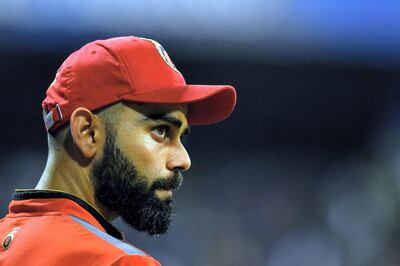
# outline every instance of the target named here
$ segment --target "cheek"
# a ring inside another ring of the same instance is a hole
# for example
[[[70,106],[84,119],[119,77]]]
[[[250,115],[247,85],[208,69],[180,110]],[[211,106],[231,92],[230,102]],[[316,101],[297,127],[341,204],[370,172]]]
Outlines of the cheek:
[[[151,152],[153,152],[161,149],[163,147],[161,147],[162,145],[156,141],[154,139],[150,134],[146,135],[142,138],[142,145],[144,150]]]
[[[129,144],[125,145],[125,153],[134,164],[139,173],[145,176],[150,177],[156,177],[160,175],[165,167],[166,163],[166,149],[165,145],[161,144],[153,139],[149,134],[144,134],[143,136],[137,137],[132,141]]]

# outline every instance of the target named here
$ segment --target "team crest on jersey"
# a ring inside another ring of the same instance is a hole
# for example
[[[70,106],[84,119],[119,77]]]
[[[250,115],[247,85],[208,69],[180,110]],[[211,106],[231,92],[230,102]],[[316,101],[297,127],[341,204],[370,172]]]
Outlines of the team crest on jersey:
[[[161,44],[154,40],[146,38],[140,38],[149,41],[152,43],[153,43],[160,55],[163,59],[173,70],[177,72],[181,75],[182,75],[178,69],[176,68],[166,51],[162,46]]]
[[[15,235],[19,230],[20,229],[19,227],[15,227],[5,238],[2,243],[2,246],[3,250],[7,250],[11,244],[13,239]]]

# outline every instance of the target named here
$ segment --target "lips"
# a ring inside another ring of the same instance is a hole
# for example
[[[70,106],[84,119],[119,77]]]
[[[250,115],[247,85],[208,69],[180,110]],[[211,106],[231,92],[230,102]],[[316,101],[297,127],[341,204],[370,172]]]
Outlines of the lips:
[[[168,191],[173,191],[177,190],[181,186],[183,179],[183,177],[180,172],[176,172],[172,178],[160,178],[153,182],[151,189],[153,190]]]

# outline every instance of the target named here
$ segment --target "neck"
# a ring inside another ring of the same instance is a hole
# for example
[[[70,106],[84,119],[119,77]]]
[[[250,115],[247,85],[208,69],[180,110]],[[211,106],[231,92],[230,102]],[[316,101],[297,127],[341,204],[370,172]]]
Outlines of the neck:
[[[83,167],[77,162],[63,156],[56,156],[52,154],[49,154],[45,169],[35,189],[42,190],[58,190],[76,196],[91,205],[101,213],[107,220],[111,221],[115,216],[110,212],[101,204],[95,200],[93,183],[90,176],[90,166]]]

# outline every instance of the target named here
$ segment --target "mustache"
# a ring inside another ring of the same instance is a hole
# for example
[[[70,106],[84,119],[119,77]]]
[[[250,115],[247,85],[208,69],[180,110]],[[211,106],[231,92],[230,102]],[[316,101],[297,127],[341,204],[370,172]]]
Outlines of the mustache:
[[[158,189],[163,190],[177,190],[182,185],[183,179],[183,175],[179,172],[175,172],[173,176],[168,178],[159,178],[155,181],[153,183],[151,187],[152,192],[153,191]]]

